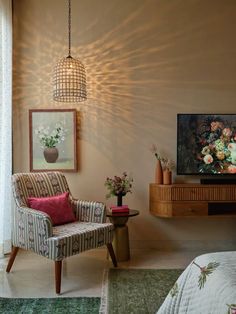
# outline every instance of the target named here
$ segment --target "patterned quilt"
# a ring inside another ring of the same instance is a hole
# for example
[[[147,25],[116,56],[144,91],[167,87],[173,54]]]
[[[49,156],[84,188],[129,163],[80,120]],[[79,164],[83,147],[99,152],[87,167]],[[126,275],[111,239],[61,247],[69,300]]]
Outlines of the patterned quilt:
[[[169,293],[164,302],[157,313],[160,314],[217,314],[236,314],[236,252],[218,252],[201,255],[195,258],[180,276]]]

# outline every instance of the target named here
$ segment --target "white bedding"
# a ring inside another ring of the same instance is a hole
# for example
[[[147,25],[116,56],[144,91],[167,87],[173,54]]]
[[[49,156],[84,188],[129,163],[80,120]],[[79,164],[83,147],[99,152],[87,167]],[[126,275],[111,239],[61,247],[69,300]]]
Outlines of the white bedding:
[[[210,253],[199,256],[193,260],[180,276],[171,290],[157,313],[162,314],[236,314],[236,252],[221,252],[217,253]]]

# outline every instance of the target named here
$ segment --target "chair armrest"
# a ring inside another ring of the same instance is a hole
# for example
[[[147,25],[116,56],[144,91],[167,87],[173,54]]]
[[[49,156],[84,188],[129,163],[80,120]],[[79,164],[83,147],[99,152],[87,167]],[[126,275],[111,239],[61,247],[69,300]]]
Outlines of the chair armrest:
[[[106,207],[104,203],[91,201],[81,200],[72,199],[71,201],[73,209],[75,213],[76,217],[79,221],[87,222],[104,223],[106,220]]]
[[[46,213],[26,207],[20,207],[16,206],[14,210],[13,221],[13,245],[26,249],[30,249],[42,255],[47,255],[45,244],[47,239],[52,236],[52,222],[50,217]]]

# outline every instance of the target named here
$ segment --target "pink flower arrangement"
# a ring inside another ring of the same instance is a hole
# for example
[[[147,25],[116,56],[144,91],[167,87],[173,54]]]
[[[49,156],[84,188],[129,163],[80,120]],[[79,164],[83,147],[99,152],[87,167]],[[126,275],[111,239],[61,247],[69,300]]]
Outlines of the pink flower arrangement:
[[[120,194],[124,195],[128,193],[132,193],[131,189],[132,187],[133,178],[130,176],[128,176],[126,172],[123,172],[122,176],[114,176],[114,178],[111,178],[107,177],[105,182],[105,186],[106,186],[108,190],[108,195],[107,193],[106,198],[109,198],[116,195]]]

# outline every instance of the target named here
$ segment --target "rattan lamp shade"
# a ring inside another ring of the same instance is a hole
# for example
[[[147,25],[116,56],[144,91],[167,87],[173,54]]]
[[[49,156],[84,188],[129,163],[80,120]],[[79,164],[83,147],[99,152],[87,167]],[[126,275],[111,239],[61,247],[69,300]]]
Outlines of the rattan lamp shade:
[[[53,82],[53,100],[61,102],[78,102],[86,100],[87,96],[86,87],[86,74],[84,65],[77,59],[75,59],[69,56],[60,60],[59,60],[55,67],[54,71]]]
[[[61,102],[79,102],[83,101],[87,99],[86,86],[86,74],[84,65],[77,59],[72,58],[71,53],[71,0],[68,0],[68,56],[58,61],[54,69],[53,78],[53,100]]]

